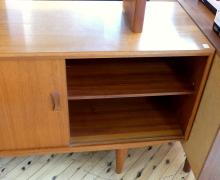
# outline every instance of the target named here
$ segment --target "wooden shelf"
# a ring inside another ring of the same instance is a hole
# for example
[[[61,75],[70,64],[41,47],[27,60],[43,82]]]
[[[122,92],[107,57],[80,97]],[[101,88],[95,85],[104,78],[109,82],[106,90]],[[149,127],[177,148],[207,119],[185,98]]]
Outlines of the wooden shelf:
[[[158,98],[152,97],[146,98],[136,98],[92,100],[69,101],[71,141],[71,145],[102,144],[116,142],[129,142],[147,140],[178,139],[184,138],[181,128],[172,108],[166,97],[160,97]]]
[[[186,80],[186,78],[184,74],[177,73],[179,68],[172,68],[174,62],[170,62],[155,60],[140,61],[135,59],[131,60],[126,59],[126,64],[123,59],[111,60],[112,59],[105,60],[92,60],[72,61],[71,64],[67,63],[67,72],[68,94],[68,98],[71,100],[90,99],[107,98],[130,97],[153,96],[176,95],[193,94],[193,88],[190,82]]]

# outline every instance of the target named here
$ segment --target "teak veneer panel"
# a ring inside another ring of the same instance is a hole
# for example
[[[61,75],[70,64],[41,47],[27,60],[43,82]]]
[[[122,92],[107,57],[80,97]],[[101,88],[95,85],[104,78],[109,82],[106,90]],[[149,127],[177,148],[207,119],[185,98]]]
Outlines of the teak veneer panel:
[[[32,62],[28,59],[12,58],[9,60],[0,60],[0,150],[14,150],[35,148],[58,147],[67,146],[69,143],[69,127],[67,105],[67,94],[66,90],[65,67],[64,60],[59,59],[51,59],[43,60],[36,58],[32,58]],[[56,90],[60,93],[60,103],[61,109],[58,111],[53,111],[53,104],[51,98],[51,93]]]
[[[213,24],[215,16],[200,0],[178,0],[181,5],[188,13],[201,30],[206,36],[214,46],[216,49],[216,54],[214,58],[212,67],[202,99],[191,133],[189,138],[187,142],[183,143],[184,151],[185,149],[186,154],[196,178],[200,179],[199,176],[203,168],[204,164],[210,162],[207,158],[211,152],[211,148],[214,141],[220,125],[220,121],[219,117],[220,115],[219,111],[220,103],[220,88],[219,84],[220,80],[220,39],[217,35],[212,29]],[[206,176],[209,173],[203,172]],[[216,161],[212,161],[213,163]]]
[[[70,122],[71,138],[71,143],[74,145],[93,144],[123,142],[145,141],[167,139],[181,139],[183,136],[177,117],[170,106],[169,101],[164,100],[164,98],[160,99],[146,98],[125,98],[121,99],[93,100],[69,101]]]
[[[98,60],[92,59],[88,60],[77,60],[70,62],[72,60],[67,60],[67,71],[68,97],[73,100],[80,99],[110,98],[123,97],[153,96],[193,94],[193,86],[190,81],[186,79],[185,74],[178,74],[178,68],[176,69],[171,65],[177,64],[175,60],[163,59],[108,59],[100,59]],[[179,62],[179,69],[181,65],[181,62]]]
[[[219,120],[220,113],[219,109],[220,105],[220,83],[219,85],[220,79],[220,56],[215,55],[214,61],[212,66],[205,90],[196,116],[192,130],[190,134],[189,140],[183,143],[183,146],[192,168],[194,172],[196,177],[198,177],[202,169],[214,140],[220,125],[220,118]]]
[[[62,56],[62,58],[121,57],[135,57],[140,56],[144,57],[155,56],[185,56],[208,55],[214,52],[213,47],[187,14],[177,2],[147,2],[143,31],[139,34],[132,32],[125,22],[122,11],[122,2],[98,1],[85,2],[59,1],[9,1],[0,2],[0,56]],[[205,48],[202,44],[208,44],[209,48]]]

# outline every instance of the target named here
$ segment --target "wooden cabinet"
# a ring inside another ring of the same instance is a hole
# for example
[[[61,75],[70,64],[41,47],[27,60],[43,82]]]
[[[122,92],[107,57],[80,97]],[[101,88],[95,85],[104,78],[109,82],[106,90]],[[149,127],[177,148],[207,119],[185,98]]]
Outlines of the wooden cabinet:
[[[68,118],[67,103],[64,61],[57,59],[39,60],[36,58],[27,59],[23,58],[0,59],[0,150],[8,150],[38,148],[53,147],[66,146],[69,142]],[[61,106],[55,109],[55,106]]]
[[[132,148],[178,140],[189,141],[184,148],[190,152],[199,151],[199,147],[196,143],[205,139],[198,136],[192,138],[195,131],[191,132],[192,127],[198,131],[209,124],[208,118],[202,122],[196,119],[196,125],[194,122],[199,106],[211,66],[215,49],[192,20],[177,2],[148,2],[143,27],[143,32],[139,34],[132,33],[126,24],[122,15],[122,2],[83,2],[59,1],[55,3],[51,1],[42,2],[38,1],[20,1],[14,2],[8,1],[0,4],[1,27],[0,32],[0,155],[10,155],[59,152],[78,152],[117,149],[117,156],[122,161],[126,153],[126,148]],[[188,159],[200,164],[200,159],[192,156]],[[118,173],[122,168],[122,163],[118,162]],[[191,151],[191,144],[196,144]]]

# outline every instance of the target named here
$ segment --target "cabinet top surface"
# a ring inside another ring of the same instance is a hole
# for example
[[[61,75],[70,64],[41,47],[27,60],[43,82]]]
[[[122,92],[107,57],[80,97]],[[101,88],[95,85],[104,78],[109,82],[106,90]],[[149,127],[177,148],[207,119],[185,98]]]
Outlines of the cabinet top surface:
[[[207,55],[213,52],[214,48],[187,14],[177,2],[147,2],[146,9],[144,27],[142,33],[132,33],[125,22],[122,11],[122,2],[109,2],[83,1],[79,2],[63,1],[28,1],[6,0],[0,2],[0,57],[15,56],[31,56],[35,55],[44,56],[57,56],[83,58],[84,57],[112,57],[135,56],[164,56]]]
[[[212,43],[215,47],[219,55],[220,53],[220,39],[218,35],[213,31],[213,24],[215,16],[201,1],[195,0],[178,0],[180,4],[181,4],[194,20],[200,28]]]

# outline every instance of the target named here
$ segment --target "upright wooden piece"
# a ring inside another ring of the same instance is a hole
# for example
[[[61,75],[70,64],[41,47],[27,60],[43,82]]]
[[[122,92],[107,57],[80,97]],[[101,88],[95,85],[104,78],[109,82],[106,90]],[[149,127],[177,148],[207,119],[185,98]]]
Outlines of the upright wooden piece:
[[[126,160],[127,153],[127,149],[117,149],[116,152],[116,171],[118,174],[122,172],[124,164],[125,158]]]
[[[138,33],[142,32],[143,25],[144,21],[145,9],[146,4],[146,0],[123,0],[123,5],[124,11],[126,18],[128,24],[133,32]]]
[[[9,59],[5,58],[0,60],[0,150],[9,150],[22,149],[35,148],[52,147],[67,146],[69,142],[69,135],[67,106],[66,87],[64,61],[57,59],[50,60],[50,57],[45,60],[39,60],[36,58],[27,59],[29,58],[11,58]],[[56,91],[56,97],[52,95]]]

